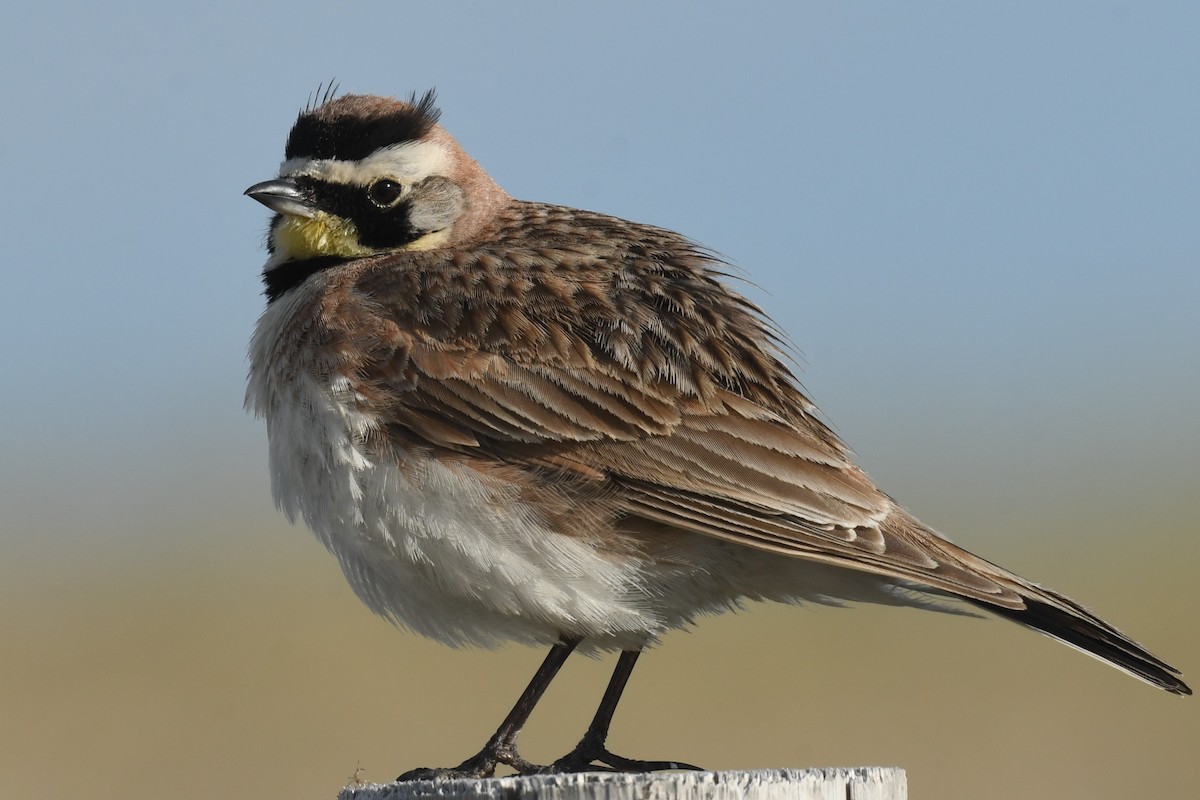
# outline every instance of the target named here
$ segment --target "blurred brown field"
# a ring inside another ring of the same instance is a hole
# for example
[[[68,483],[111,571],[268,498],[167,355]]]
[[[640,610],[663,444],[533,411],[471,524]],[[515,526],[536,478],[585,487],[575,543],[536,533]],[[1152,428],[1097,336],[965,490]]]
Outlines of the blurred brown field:
[[[163,541],[135,537],[118,547],[64,554],[32,537],[0,566],[1,782],[4,797],[331,798],[357,772],[364,781],[386,781],[410,766],[455,764],[482,745],[544,655],[536,650],[456,651],[394,629],[359,606],[331,558],[300,528],[293,529],[264,510],[263,516],[215,527],[194,523]],[[712,769],[896,764],[907,769],[913,798],[1113,798],[1185,796],[1200,738],[1200,701],[1164,694],[1049,640],[1004,622],[894,609],[804,609],[756,605],[744,613],[705,620],[694,632],[673,634],[641,663],[618,715],[611,743],[616,752],[645,758],[682,758]],[[1200,547],[1179,513],[1163,508],[1162,517],[1133,532],[1074,523],[1087,532],[1034,540],[1009,536],[986,520],[961,543],[1080,599],[1196,680],[1200,675],[1196,571]],[[527,757],[543,761],[564,753],[583,730],[612,665],[579,658],[570,662],[521,739]]]

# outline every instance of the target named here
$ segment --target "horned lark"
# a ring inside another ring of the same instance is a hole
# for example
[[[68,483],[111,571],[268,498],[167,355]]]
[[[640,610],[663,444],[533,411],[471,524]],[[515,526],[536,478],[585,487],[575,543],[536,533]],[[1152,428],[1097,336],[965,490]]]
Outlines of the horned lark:
[[[289,135],[279,175],[245,192],[272,210],[265,270],[267,305],[252,340],[247,407],[267,421],[274,498],[289,519],[302,518],[335,557],[361,601],[386,619],[451,645],[494,645],[508,640],[551,646],[550,655],[483,751],[453,769],[414,769],[401,778],[492,775],[499,762],[526,772],[688,767],[680,762],[629,760],[609,753],[604,743],[615,707],[640,651],[668,631],[752,600],[822,603],[852,601],[936,608],[951,597],[1036,629],[1174,694],[1191,694],[1176,670],[1071,600],[989,563],[925,527],[873,484],[795,384],[773,328],[756,307],[722,282],[722,262],[678,233],[605,215],[510,198],[439,124],[432,93],[406,101],[326,92],[300,114]],[[515,739],[536,702],[569,654],[575,649],[620,652],[615,673],[589,729],[574,751],[545,768],[518,755]]]

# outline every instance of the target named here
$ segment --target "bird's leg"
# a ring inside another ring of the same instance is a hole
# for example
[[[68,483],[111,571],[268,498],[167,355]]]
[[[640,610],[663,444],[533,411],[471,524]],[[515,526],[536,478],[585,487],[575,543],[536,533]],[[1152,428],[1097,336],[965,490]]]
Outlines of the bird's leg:
[[[498,764],[506,764],[522,774],[538,773],[542,768],[527,761],[518,754],[516,747],[516,739],[535,706],[570,654],[579,643],[579,639],[564,640],[553,647],[512,709],[482,750],[456,767],[448,768],[420,768],[408,771],[398,777],[397,781],[463,778],[492,777]]]
[[[617,705],[640,654],[640,649],[622,652],[593,720],[574,750],[545,768],[545,772],[564,773],[594,771],[637,772],[678,769],[698,770],[702,768],[684,762],[668,761],[646,761],[629,759],[614,755],[606,748],[606,740]]]

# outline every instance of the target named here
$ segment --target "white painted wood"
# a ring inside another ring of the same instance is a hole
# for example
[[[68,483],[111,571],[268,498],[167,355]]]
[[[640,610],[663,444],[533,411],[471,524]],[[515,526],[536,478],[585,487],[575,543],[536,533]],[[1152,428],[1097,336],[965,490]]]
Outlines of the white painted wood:
[[[864,767],[860,768],[783,769],[777,770],[702,772],[661,772],[632,774],[592,773],[435,782],[431,781],[347,786],[339,795],[339,800],[907,800],[906,772],[899,768]]]

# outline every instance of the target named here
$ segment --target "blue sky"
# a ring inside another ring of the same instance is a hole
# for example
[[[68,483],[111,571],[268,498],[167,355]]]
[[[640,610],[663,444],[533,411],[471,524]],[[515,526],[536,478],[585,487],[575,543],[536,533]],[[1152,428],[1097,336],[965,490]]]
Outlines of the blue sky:
[[[1200,123],[1194,92],[1200,80],[1200,10],[1188,3],[835,4],[562,4],[307,3],[112,4],[42,4],[0,31],[6,122],[0,129],[7,284],[0,321],[7,375],[1,401],[0,505],[6,539],[135,534],[170,513],[269,513],[262,428],[241,412],[246,340],[262,304],[258,283],[266,212],[240,192],[274,173],[289,124],[317,84],[335,77],[346,90],[400,95],[437,86],[445,124],[513,195],[594,209],[675,228],[728,256],[747,273],[746,291],[771,313],[804,354],[804,384],[879,482],[942,527],[959,523],[955,502],[991,507],[1129,493],[1113,506],[1182,502],[1200,474],[1199,361]]]

